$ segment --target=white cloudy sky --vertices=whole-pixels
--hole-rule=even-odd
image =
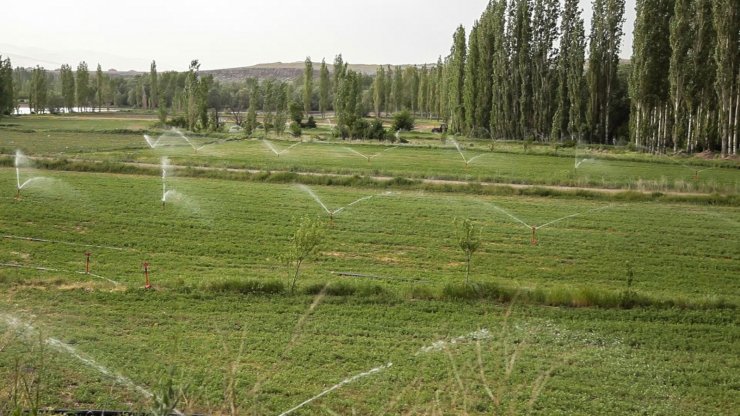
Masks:
[[[156,59],[159,70],[186,70],[191,59],[200,59],[202,70],[245,66],[267,62],[295,62],[310,56],[317,62],[323,57],[330,63],[339,52],[351,63],[383,63],[394,64],[436,62],[437,56],[448,54],[454,29],[461,23],[468,29],[485,8],[488,0],[385,0],[364,1],[344,0],[233,0],[194,1],[134,0],[115,2],[84,0],[36,0],[32,2],[12,1],[4,2],[0,38],[0,55],[10,56],[14,66],[42,65],[53,69],[66,62],[74,67],[83,59],[92,67],[99,63],[105,68],[147,70],[151,61]],[[630,56],[635,0],[627,0],[622,57]],[[591,15],[590,0],[580,0],[587,24]]]

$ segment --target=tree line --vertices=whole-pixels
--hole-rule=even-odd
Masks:
[[[652,152],[718,150],[724,155],[736,154],[740,100],[740,5],[735,0],[638,0],[632,58],[628,63],[620,62],[618,53],[622,36],[624,0],[594,0],[591,31],[587,39],[577,0],[565,0],[563,6],[556,0],[492,0],[467,36],[461,25],[454,34],[450,53],[442,63],[442,81],[437,86],[440,105],[438,115],[449,122],[452,133],[480,137],[529,139],[543,141],[564,139],[609,144],[628,139],[633,145]]]

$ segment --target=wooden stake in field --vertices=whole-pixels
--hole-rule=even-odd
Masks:
[[[145,276],[145,289],[150,289],[151,287],[149,276],[149,265],[151,265],[147,262],[144,262],[143,265]]]

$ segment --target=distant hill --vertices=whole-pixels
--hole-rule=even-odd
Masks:
[[[211,74],[216,79],[221,82],[233,82],[242,81],[248,78],[266,79],[271,78],[283,80],[290,80],[302,77],[305,63],[302,61],[297,62],[285,63],[280,62],[256,64],[252,66],[226,69],[210,70],[201,71],[201,73],[206,75]],[[376,64],[354,64],[350,63],[348,68],[354,71],[368,75],[374,75],[380,65]],[[319,71],[321,64],[320,62],[313,62],[314,78],[318,78]],[[330,72],[333,72],[333,63],[326,62]],[[403,67],[410,65],[400,65]]]

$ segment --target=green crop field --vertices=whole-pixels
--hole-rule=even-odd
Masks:
[[[300,144],[277,156],[265,141],[192,135],[193,147],[170,135],[163,146],[151,150],[143,138],[155,120],[125,114],[107,117],[27,117],[5,120],[0,128],[0,147],[10,160],[17,148],[34,157],[142,163],[128,174],[39,169],[40,161],[26,160],[17,170],[7,162],[0,173],[0,409],[45,408],[150,410],[161,400],[177,398],[177,409],[187,413],[234,414],[339,414],[734,414],[740,403],[740,348],[737,312],[740,301],[740,212],[734,198],[713,206],[710,200],[674,201],[477,194],[473,188],[447,192],[397,187],[327,186],[202,177],[182,169],[169,169],[162,179],[159,164],[164,156],[174,165],[352,175],[560,185],[736,194],[740,172],[735,160],[670,159],[592,149],[576,173],[572,149],[524,151],[511,142],[490,151],[484,142],[462,141],[462,155],[451,144],[387,146],[316,140]],[[316,253],[302,264],[296,292],[290,292],[289,270],[282,259],[303,215],[321,219],[325,233]],[[480,248],[473,254],[470,282],[465,281],[465,256],[456,239],[460,219],[470,218],[480,232]],[[295,142],[270,140],[277,153]],[[154,290],[144,290],[144,261]],[[90,252],[90,273],[85,273],[85,253]],[[691,169],[706,169],[695,182]],[[536,227],[537,245],[531,244],[532,227]]]
[[[397,177],[464,181],[627,189],[648,191],[713,192],[736,194],[740,186],[737,162],[684,157],[659,157],[651,159],[633,152],[600,150],[596,148],[556,148],[549,146],[531,146],[525,151],[521,144],[505,143],[496,145],[492,152],[488,141],[460,141],[458,150],[452,141],[430,140],[416,133],[406,133],[411,143],[391,145],[362,144],[331,140],[328,130],[322,128],[307,134],[300,145],[292,147],[298,140],[274,139],[243,139],[237,134],[190,135],[190,144],[176,133],[152,129],[154,119],[147,123],[130,115],[117,119],[100,117],[62,117],[57,126],[53,127],[53,118],[5,123],[16,127],[0,127],[0,151],[10,156],[18,149],[31,156],[50,156],[99,161],[159,163],[161,156],[169,156],[176,164],[229,168]],[[152,150],[144,139],[145,133],[156,147]]]

